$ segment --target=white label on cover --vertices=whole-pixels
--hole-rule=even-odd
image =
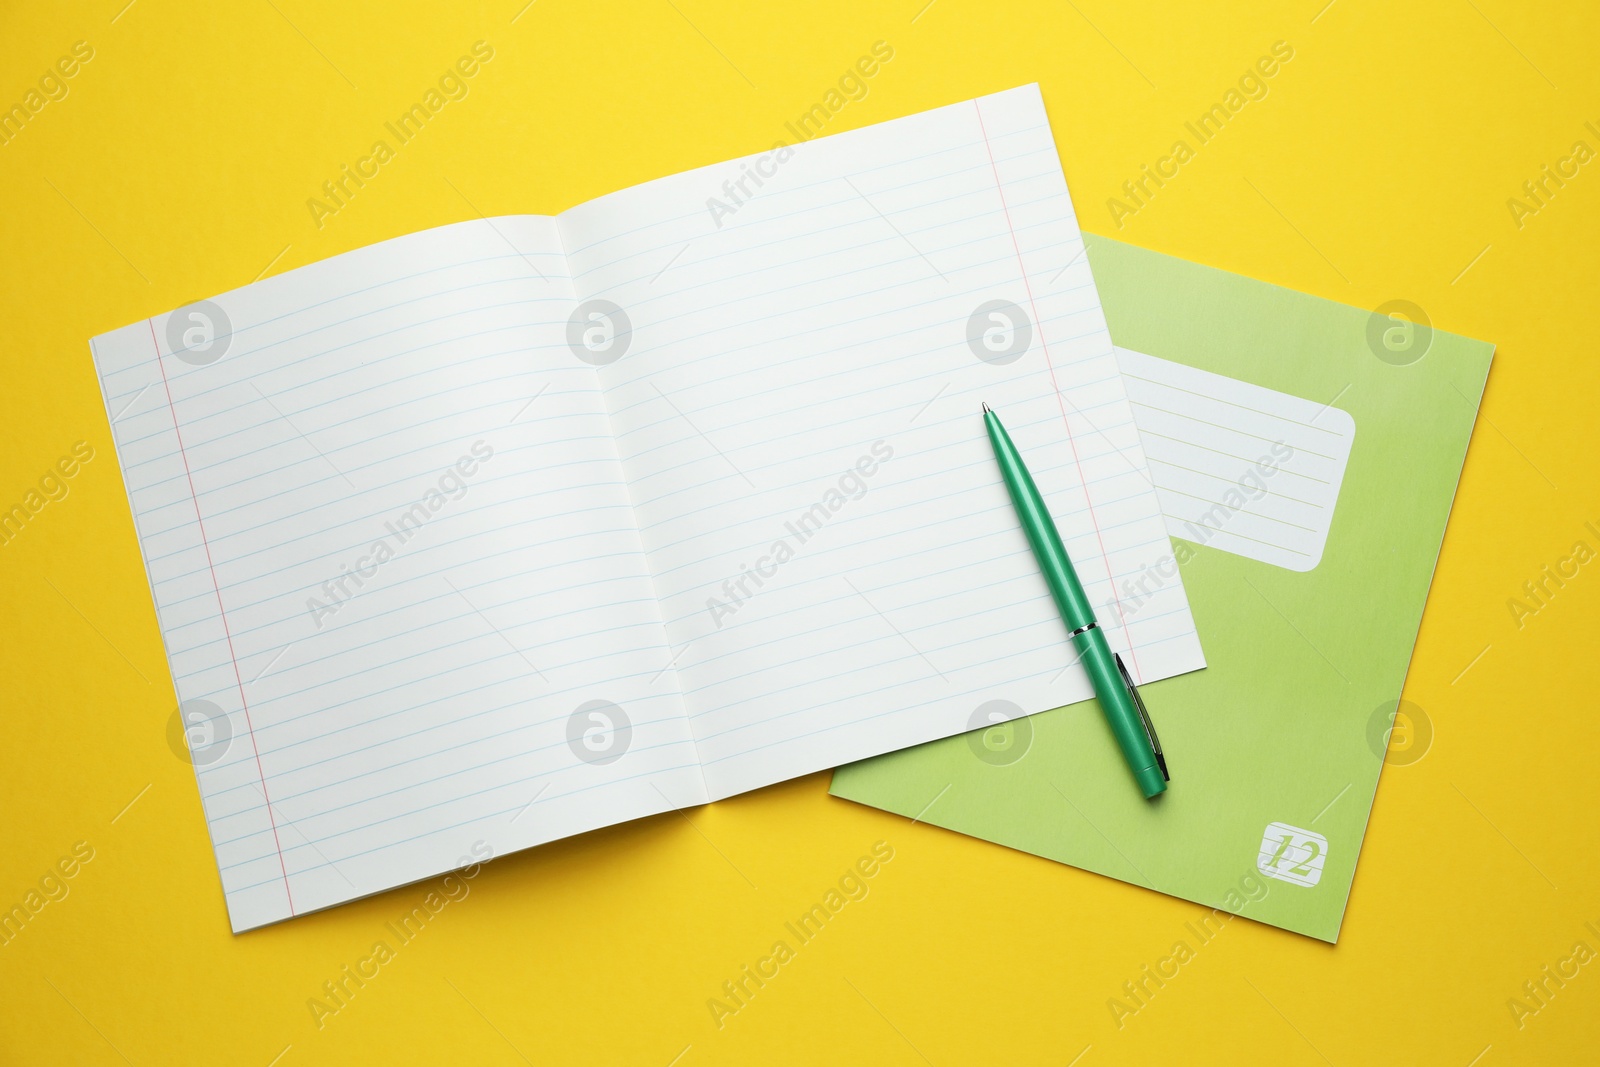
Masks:
[[[1118,347],[1116,352],[1169,535],[1295,571],[1315,569],[1322,556],[1355,432],[1354,418],[1338,408]]]

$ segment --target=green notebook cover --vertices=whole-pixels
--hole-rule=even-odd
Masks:
[[[1174,775],[1168,793],[1151,803],[1140,798],[1096,703],[1085,701],[978,734],[955,737],[838,769],[832,794],[1332,942],[1337,938],[1381,767],[1384,731],[1400,695],[1493,351],[1493,346],[1087,234],[1089,257],[1113,340],[1118,346],[1340,408],[1356,422],[1353,442],[1321,559],[1312,569],[1300,572],[1174,538],[1174,548],[1207,659],[1207,669],[1141,687]]]

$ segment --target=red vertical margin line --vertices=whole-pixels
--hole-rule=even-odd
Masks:
[[[1134,672],[1142,684],[1143,676],[1138,664],[1133,638],[1128,628],[1116,587],[1104,541],[1094,510],[1088,484],[1084,476],[1075,441],[1066,413],[1064,400],[1049,353],[1042,322],[1037,309],[1013,224],[978,102],[974,100],[974,107],[1017,260],[1021,276],[1029,301],[1035,327],[1038,331],[1043,351],[1083,490],[1091,521],[1106,569],[1121,627],[1127,639]]]
[[[256,764],[282,874],[291,916],[295,915],[295,907],[262,765],[253,731],[253,725],[226,616],[192,477],[172,397],[152,319],[147,322],[166,394],[195,511],[197,525],[200,531],[227,643]]]

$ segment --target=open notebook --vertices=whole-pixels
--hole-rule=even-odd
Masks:
[[[1124,622],[1115,585],[1170,551],[1038,90],[1031,86],[622,190],[552,217],[502,217],[446,226],[342,255],[94,339],[93,348],[234,929],[247,929],[577,832],[705,801],[970,729],[975,709],[1000,692],[1027,714],[1090,695],[1000,482],[979,417],[980,397],[1001,410],[1049,499],[1113,642],[1144,682],[1203,665],[1186,598],[1175,582]]]

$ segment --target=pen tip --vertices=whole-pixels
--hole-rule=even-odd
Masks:
[[[991,411],[990,407],[988,406],[986,402],[981,402],[982,411],[986,414]]]

